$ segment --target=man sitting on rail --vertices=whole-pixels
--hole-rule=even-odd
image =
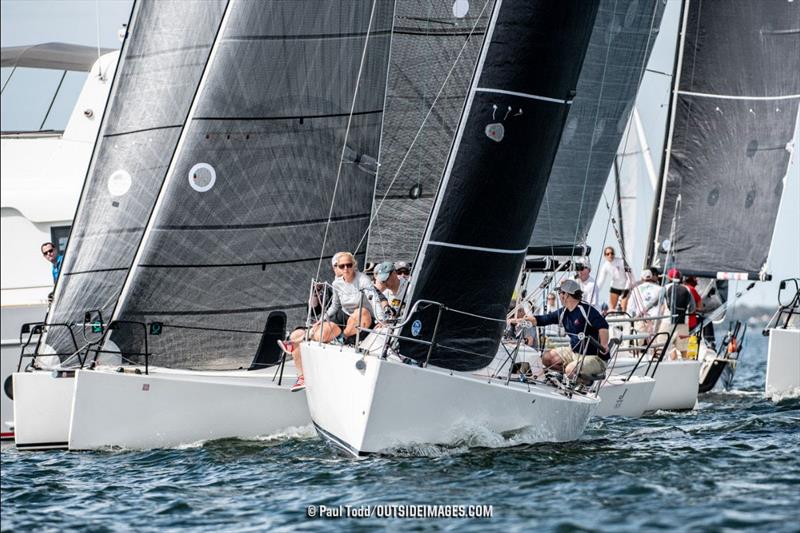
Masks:
[[[581,377],[588,379],[605,373],[608,359],[609,325],[597,309],[586,302],[581,302],[582,292],[578,283],[573,280],[565,280],[558,291],[562,307],[552,312],[543,315],[527,316],[521,319],[511,319],[512,324],[525,320],[536,326],[544,326],[556,324],[563,328],[570,341],[570,345],[544,351],[542,355],[542,363],[545,368],[565,372],[572,376],[580,363],[581,354],[585,355],[580,372]]]

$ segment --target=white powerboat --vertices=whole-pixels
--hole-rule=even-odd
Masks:
[[[767,397],[775,399],[790,396],[794,397],[800,395],[800,279],[795,278],[781,281],[779,298],[780,306],[763,331],[769,338],[767,365],[765,380],[765,393]],[[781,296],[786,289],[789,297],[787,302],[781,302]]]
[[[119,53],[104,50],[98,59],[98,48],[59,43],[48,43],[34,46],[2,48],[2,66],[17,69],[44,69],[65,72],[84,72],[88,74],[63,131],[47,130],[2,132],[0,138],[2,186],[2,255],[2,327],[2,352],[0,356],[3,389],[0,402],[0,435],[4,439],[14,438],[12,373],[17,369],[21,350],[20,329],[23,324],[43,321],[47,308],[48,294],[54,290],[50,264],[42,259],[39,245],[50,240],[60,252],[64,250],[100,123],[103,115]],[[6,82],[11,89],[16,81],[13,71]],[[60,94],[58,90],[53,95],[53,102]],[[6,102],[4,93],[4,107],[13,103]],[[45,109],[35,110],[45,115]]]

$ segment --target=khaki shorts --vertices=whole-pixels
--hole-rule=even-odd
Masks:
[[[585,375],[604,374],[606,370],[606,362],[598,356],[594,355],[586,355],[584,358],[583,365],[581,371],[581,375]],[[581,356],[573,352],[570,346],[562,346],[554,350],[561,359],[565,369],[568,364],[572,362],[578,362]]]
[[[688,349],[689,335],[689,330],[687,324],[678,324],[670,344],[676,348],[677,350],[685,353]],[[670,332],[673,326],[669,320],[663,320],[659,328],[659,332]]]

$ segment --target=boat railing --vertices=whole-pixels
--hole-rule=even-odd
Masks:
[[[31,360],[29,364],[33,367],[36,362],[36,358],[40,356],[51,356],[68,358],[73,356],[81,351],[71,326],[65,323],[56,323],[33,322],[21,324],[19,340],[21,349],[17,367],[17,373],[23,369],[23,361],[27,359]],[[41,353],[41,342],[42,334],[49,330],[55,329],[66,328],[73,346],[73,351],[62,353]]]
[[[762,331],[763,336],[768,336],[771,329],[786,329],[792,325],[798,316],[800,318],[800,278],[790,278],[781,280],[779,288],[778,299],[779,306]],[[781,296],[787,288],[791,289],[790,284],[794,285],[794,293],[790,291],[791,297],[789,301],[784,303]]]

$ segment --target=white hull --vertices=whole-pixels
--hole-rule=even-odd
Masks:
[[[98,449],[112,447],[131,449],[146,449],[177,446],[205,440],[225,438],[251,438],[273,434],[289,428],[307,426],[311,422],[303,392],[290,392],[294,377],[294,367],[288,366],[280,387],[272,379],[275,369],[250,372],[245,371],[193,372],[152,368],[149,374],[119,373],[112,366],[96,370],[76,370],[73,377],[55,379],[50,372],[15,373],[15,415],[17,422],[16,446],[28,449],[68,448],[72,450]]]
[[[15,438],[16,446],[21,449],[67,449],[70,421],[70,415],[75,381],[75,377],[55,377],[55,372],[45,371],[13,373],[14,391],[14,402]]]
[[[69,434],[69,450],[81,450],[114,447],[141,449],[172,447],[204,440],[227,438],[250,438],[269,435],[290,428],[310,425],[310,421],[304,393],[289,391],[295,377],[284,375],[281,386],[271,380],[275,369],[252,372],[152,372],[148,375],[85,370],[77,371],[71,426]]]
[[[647,409],[652,394],[656,385],[656,380],[648,377],[634,376],[628,381],[624,381],[621,376],[612,375],[603,383],[599,389],[598,395],[601,401],[594,415],[600,417],[621,416],[635,418],[641,417]]]
[[[531,431],[533,440],[554,442],[575,440],[581,436],[598,403],[597,399],[575,395],[571,400],[552,388],[543,386],[529,386],[514,382],[507,385],[504,380],[490,379],[433,368],[421,368],[369,355],[364,358],[365,368],[359,371],[355,364],[363,357],[352,348],[314,343],[304,343],[302,349],[309,409],[315,426],[322,435],[356,456],[421,444],[451,444],[461,442],[478,428],[500,434],[522,430]]]
[[[697,360],[664,360],[659,365],[655,375],[655,385],[645,411],[668,410],[689,410],[694,408],[697,401],[699,377],[701,362]],[[625,375],[629,373],[636,361],[634,358],[618,358],[612,370],[612,375]],[[638,367],[634,375],[643,376],[648,364],[643,361]]]
[[[638,375],[629,381],[623,381],[621,376],[609,376],[600,386],[598,396],[601,401],[594,415],[599,417],[620,416],[636,418],[642,416],[648,409],[650,397],[656,385],[654,379]],[[508,372],[508,353],[501,347],[491,365],[481,372],[490,375],[494,374],[503,375]],[[526,346],[521,346],[515,362],[528,362],[534,371],[541,371],[540,355],[538,351]]]
[[[800,329],[769,329],[769,341],[765,388],[766,397],[773,397],[800,394]]]

